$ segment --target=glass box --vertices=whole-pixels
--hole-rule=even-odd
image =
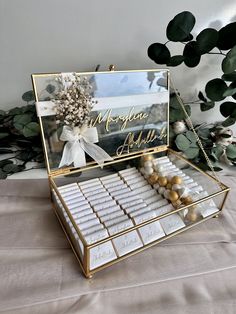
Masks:
[[[53,205],[55,212],[77,258],[85,276],[89,278],[96,272],[188,229],[210,218],[217,216],[222,210],[229,189],[216,178],[198,168],[169,147],[168,137],[169,117],[169,70],[116,71],[85,73],[32,74],[32,78],[41,130],[50,185]],[[69,94],[76,77],[81,82],[89,83],[89,101],[93,104],[85,130],[81,127],[75,136],[74,128],[69,129],[70,133],[66,139],[66,119],[58,122],[57,106],[65,101],[60,92],[61,88]]]

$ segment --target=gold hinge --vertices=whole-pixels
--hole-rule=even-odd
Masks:
[[[50,176],[54,176],[65,175],[70,173],[70,169],[66,168],[64,168],[60,169],[54,170],[50,172]]]

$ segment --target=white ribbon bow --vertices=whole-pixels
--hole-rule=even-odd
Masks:
[[[73,163],[74,167],[81,167],[86,166],[85,152],[91,157],[102,167],[105,161],[112,160],[114,159],[108,155],[104,150],[94,143],[98,143],[98,135],[96,127],[88,128],[87,126],[70,128],[69,126],[63,126],[62,133],[59,140],[68,142],[65,144],[61,160],[59,166],[59,168],[66,165],[68,166]]]

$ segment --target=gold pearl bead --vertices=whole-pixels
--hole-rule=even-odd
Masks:
[[[171,181],[172,184],[182,184],[182,178],[178,176],[174,176]]]
[[[162,176],[160,176],[158,180],[159,185],[164,187],[165,186],[167,185],[167,178]]]
[[[196,212],[193,207],[190,207],[186,216],[185,215],[185,219],[191,222],[196,222],[198,218],[198,214]]]
[[[158,174],[154,172],[154,173],[149,176],[148,179],[149,184],[153,185],[158,182]]]
[[[185,205],[188,205],[192,203],[193,201],[191,196],[186,196],[188,197],[182,197],[181,200]]]
[[[173,202],[177,201],[179,197],[178,193],[175,191],[170,191],[169,194],[169,200]]]
[[[169,182],[166,186],[166,188],[171,190],[172,186],[171,182],[170,184]]]
[[[147,155],[145,155],[141,157],[143,162],[148,161],[150,161],[154,159],[153,155],[151,154]]]
[[[180,208],[182,204],[181,200],[179,199],[174,202],[172,202],[172,205],[176,208]]]

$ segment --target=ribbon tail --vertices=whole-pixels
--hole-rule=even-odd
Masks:
[[[95,144],[88,142],[83,138],[82,140],[81,138],[81,146],[84,151],[91,157],[102,167],[105,161],[110,161],[114,159],[106,153],[102,148]]]
[[[70,165],[72,162],[71,149],[72,151],[72,143],[68,142],[64,145],[64,147],[62,156],[59,166],[60,169],[61,167]]]
[[[74,167],[78,168],[86,166],[86,160],[85,153],[82,147],[80,142],[76,142],[74,147],[73,154],[73,161]]]
[[[64,147],[63,153],[59,166],[59,168],[64,166],[68,166],[72,164],[73,162],[74,167],[79,168],[77,167],[82,167],[86,165],[85,153],[82,147],[81,146],[80,142],[67,142]]]

